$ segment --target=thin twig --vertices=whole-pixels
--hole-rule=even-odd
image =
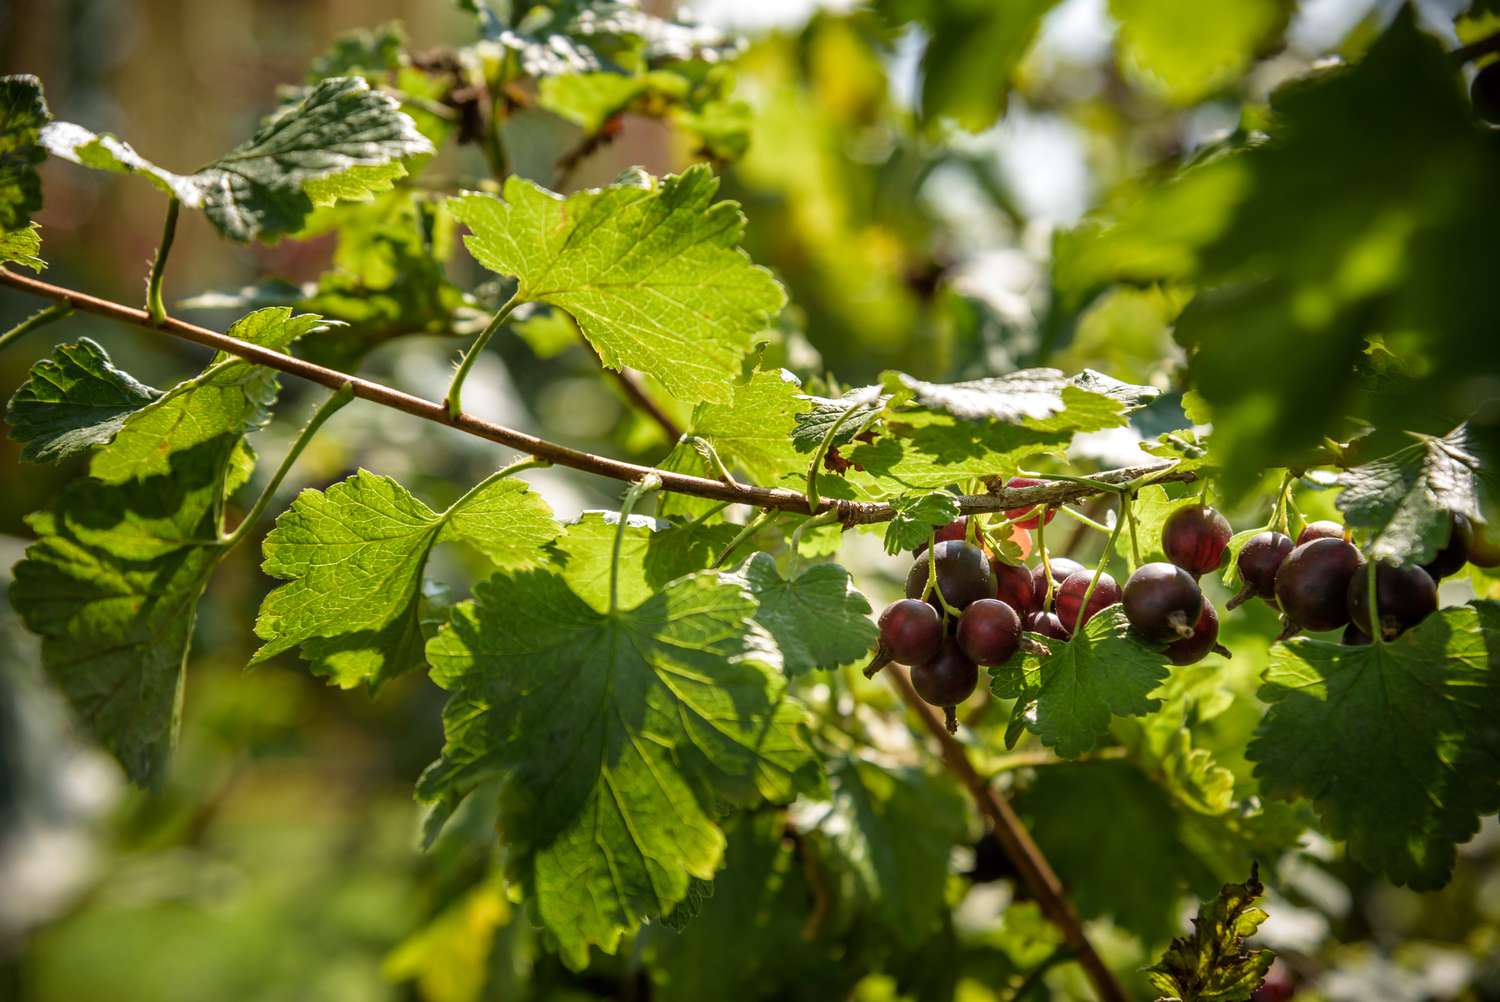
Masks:
[[[1127,997],[1118,981],[1094,949],[1055,872],[1006,799],[986,783],[973,767],[961,743],[946,731],[942,718],[918,695],[905,671],[894,668],[885,673],[903,700],[938,742],[944,764],[960,781],[991,824],[997,838],[1048,918],[1059,928],[1102,1002],[1126,1002]]]
[[[451,418],[443,404],[420,398],[396,389],[170,317],[155,325],[143,310],[35,279],[0,268],[0,283],[87,312],[212,348],[335,389],[349,382],[355,396],[563,466],[626,482],[635,482],[652,473],[659,477],[664,491],[775,510],[808,514],[807,498],[802,493],[747,484],[734,484],[635,464],[569,447],[462,412]],[[988,513],[1043,504],[1069,503],[1100,493],[1098,486],[1068,482],[1056,482],[1016,489],[990,486],[990,493],[959,498],[962,515]],[[850,525],[886,522],[895,514],[888,503],[822,499],[815,511],[837,511],[839,522]],[[1096,484],[1123,485],[1166,466],[1139,466],[1101,472],[1090,479]],[[1171,470],[1153,478],[1153,482],[1196,480],[1192,471]]]

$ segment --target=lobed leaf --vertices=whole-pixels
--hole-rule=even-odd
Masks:
[[[602,612],[590,606],[557,573],[534,571],[496,576],[476,588],[476,600],[461,604],[426,650],[436,682],[452,693],[444,718],[445,750],[419,781],[418,796],[449,806],[487,778],[503,778],[502,817],[512,868],[538,920],[573,967],[583,966],[591,944],[613,952],[621,936],[649,918],[668,914],[686,897],[693,879],[711,879],[723,856],[724,839],[710,802],[757,797],[785,800],[805,784],[816,764],[801,732],[803,712],[782,697],[775,646],[760,629],[748,626],[757,604],[742,579],[706,571],[675,579],[631,611]]]
[[[39,141],[41,132],[51,118],[39,79],[32,74],[0,76],[0,233],[8,237],[16,231],[24,231],[29,225],[32,213],[42,206],[41,182],[35,168],[47,156]]]
[[[423,665],[426,639],[423,576],[429,553],[438,542],[462,540],[480,550],[499,566],[523,566],[540,561],[543,546],[560,531],[547,506],[521,479],[505,478],[479,487],[446,512],[434,512],[395,481],[363,470],[324,491],[304,490],[265,538],[263,571],[286,582],[264,598],[254,630],[265,643],[250,660],[254,665],[298,646],[311,671],[346,689],[363,683],[375,688],[399,674]]]
[[[719,183],[707,167],[699,166],[659,180],[636,170],[608,187],[561,197],[517,176],[506,181],[503,199],[474,193],[452,200],[453,214],[472,229],[465,243],[485,268],[518,279],[518,300],[549,303],[569,312],[609,368],[633,367],[653,376],[675,397],[728,404],[733,398],[732,382],[755,334],[764,328],[785,303],[785,293],[768,271],[754,265],[738,246],[745,222],[736,202],[710,203]]]
[[[782,578],[770,553],[757,552],[739,569],[759,604],[753,619],[771,635],[780,651],[784,672],[790,677],[815,669],[833,669],[867,655],[875,645],[877,633],[868,600],[853,586],[849,572],[834,563],[816,564],[792,578]]]
[[[130,416],[160,398],[163,392],[145,385],[113,365],[104,349],[88,338],[57,346],[53,356],[38,361],[8,404],[5,415],[12,440],[23,444],[21,459],[32,462],[54,462],[89,450],[112,441]]]
[[[1359,648],[1298,637],[1275,648],[1259,697],[1270,706],[1247,750],[1265,794],[1284,798],[1307,797],[1332,837],[1348,841],[1348,854],[1366,867],[1418,889],[1434,889],[1446,883],[1455,858],[1455,846],[1475,834],[1479,818],[1500,809],[1500,660],[1489,639],[1500,629],[1500,605],[1479,601],[1470,606],[1443,608],[1394,641]]]
[[[1262,983],[1275,957],[1270,951],[1248,947],[1245,942],[1269,916],[1255,903],[1266,892],[1253,865],[1249,879],[1241,884],[1226,884],[1215,899],[1200,904],[1191,936],[1174,939],[1158,963],[1147,970],[1148,980],[1162,995],[1158,1002],[1247,1002]]]

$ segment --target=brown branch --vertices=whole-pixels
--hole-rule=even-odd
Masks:
[[[844,525],[879,523],[893,518],[892,506],[886,503],[825,499],[810,513],[805,495],[784,489],[725,482],[635,464],[578,450],[465,413],[450,418],[445,405],[170,317],[154,324],[143,310],[59,286],[0,268],[0,283],[87,312],[219,350],[332,389],[350,384],[354,396],[508,447],[551,463],[630,483],[654,473],[666,491],[761,508],[807,514],[835,511]],[[1017,489],[992,486],[990,493],[959,498],[962,514],[988,513],[1043,504],[1064,504],[1100,493],[1099,489],[1083,484],[1058,482]],[[1152,464],[1097,473],[1092,479],[1105,484],[1122,484],[1160,470],[1158,482],[1195,480],[1195,473]]]
[[[987,784],[974,768],[961,744],[947,731],[941,716],[918,695],[905,671],[892,665],[884,672],[903,700],[938,742],[944,764],[964,785],[980,810],[991,823],[993,831],[1045,914],[1059,928],[1102,1002],[1128,1002],[1124,990],[1090,943],[1057,875],[1006,799]]]

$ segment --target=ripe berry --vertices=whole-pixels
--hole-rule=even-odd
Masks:
[[[965,540],[967,531],[967,519],[959,518],[935,530],[934,535],[936,543],[951,540]],[[914,555],[919,557],[926,553],[928,542],[923,542],[913,551]]]
[[[1079,613],[1085,595],[1093,578],[1093,572],[1085,569],[1069,575],[1059,588],[1056,599],[1057,615],[1067,629],[1076,630],[1095,616],[1101,610],[1120,601],[1121,593],[1119,587],[1110,574],[1101,574],[1081,619]]]
[[[936,567],[938,588],[949,605],[961,609],[978,599],[994,597],[996,585],[988,560],[980,549],[963,541],[950,540],[937,543],[930,558]],[[906,597],[916,599],[922,598],[928,582],[929,570],[929,555],[925,554],[915,561],[906,579]],[[941,612],[941,606],[935,593],[929,600]]]
[[[1226,608],[1233,609],[1251,598],[1259,596],[1268,600],[1274,598],[1277,573],[1282,564],[1294,548],[1293,541],[1286,535],[1271,530],[1256,535],[1246,542],[1237,559],[1237,567],[1244,584],[1243,589],[1226,603]]]
[[[882,612],[878,620],[880,645],[889,655],[892,660],[910,665],[926,660],[938,652],[943,640],[943,627],[941,618],[931,605],[922,601],[908,598],[891,603]]]
[[[1030,632],[1036,633],[1049,638],[1066,641],[1071,635],[1060,619],[1055,613],[1039,611],[1028,616],[1025,622],[1025,629]]]
[[[1042,485],[1044,481],[1032,478],[1020,477],[1012,477],[1007,481],[1006,488],[1021,488]],[[1028,518],[1013,523],[1023,529],[1034,529],[1038,527],[1040,516],[1034,515]],[[1036,506],[1031,506],[1005,510],[1006,518],[1015,519],[1025,514]],[[1046,524],[1050,524],[1057,513],[1055,509],[1048,509],[1046,517]]]
[[[962,702],[975,691],[978,681],[978,669],[975,663],[962,652],[956,641],[950,639],[945,641],[938,654],[914,667],[911,672],[911,679],[919,695],[932,706],[951,707]]]
[[[1297,537],[1296,544],[1301,545],[1312,540],[1322,538],[1345,539],[1345,527],[1338,523],[1330,520],[1319,520],[1307,524]]]
[[[1034,581],[1030,570],[1024,566],[1009,565],[997,560],[991,560],[991,567],[996,579],[996,587],[995,598],[1009,605],[1022,618],[1041,608],[1036,595]]]
[[[1046,567],[1039,563],[1032,571],[1034,586],[1034,604],[1036,608],[1050,612],[1055,606],[1056,591],[1063,581],[1072,574],[1085,569],[1082,564],[1068,558],[1051,558],[1049,563],[1053,584],[1053,603],[1047,603],[1047,580]]]
[[[1369,567],[1376,566],[1376,595],[1379,625],[1382,637],[1389,640],[1420,622],[1437,609],[1438,602],[1436,584],[1426,571],[1415,565],[1396,565],[1380,562],[1366,567],[1352,575],[1347,587],[1347,606],[1350,623],[1368,636],[1372,636],[1369,612]]]
[[[1500,545],[1490,541],[1484,523],[1471,523],[1471,539],[1468,556],[1468,561],[1475,566],[1483,568],[1492,568],[1500,566]]]
[[[1202,660],[1209,652],[1216,652],[1226,657],[1230,657],[1230,652],[1218,644],[1219,620],[1217,612],[1207,597],[1202,597],[1199,615],[1190,636],[1179,639],[1167,645],[1164,652],[1166,656],[1174,665],[1183,666],[1190,665]]]
[[[1171,640],[1191,638],[1203,604],[1203,597],[1194,577],[1185,569],[1172,563],[1154,562],[1141,566],[1128,579],[1122,593],[1124,611],[1133,629],[1152,640]]]
[[[1476,114],[1483,120],[1491,124],[1500,124],[1500,65],[1492,61],[1477,72],[1471,84],[1470,94]]]
[[[1447,542],[1427,564],[1421,566],[1436,581],[1455,573],[1468,561],[1473,542],[1473,527],[1469,517],[1454,511],[1451,515],[1451,524]]]
[[[1346,646],[1362,646],[1372,644],[1372,638],[1361,630],[1355,623],[1351,622],[1344,628],[1340,643]]]
[[[956,640],[963,653],[978,665],[1001,665],[1010,658],[1018,646],[1021,630],[1021,619],[1010,605],[996,599],[981,599],[968,606],[959,618]]]
[[[1318,631],[1340,628],[1350,620],[1347,597],[1350,581],[1363,563],[1363,558],[1355,547],[1343,540],[1316,539],[1293,549],[1275,576],[1275,595],[1289,623],[1288,635],[1297,628]]]
[[[1214,509],[1203,505],[1192,505],[1176,509],[1163,525],[1162,543],[1164,553],[1171,562],[1196,577],[1215,570],[1219,567],[1232,533],[1231,526],[1225,517]]]

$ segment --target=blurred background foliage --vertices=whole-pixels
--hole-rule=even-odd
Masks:
[[[690,9],[750,41],[731,66],[697,67],[681,82],[636,83],[625,116],[598,116],[581,96],[534,88],[510,96],[504,134],[517,171],[547,184],[597,185],[635,163],[661,174],[707,156],[748,215],[747,248],[786,284],[792,300],[765,352],[811,382],[860,386],[890,367],[944,381],[1035,365],[1095,369],[1168,391],[1131,432],[1081,441],[1079,459],[1114,466],[1140,458],[1139,437],[1178,425],[1182,351],[1171,336],[1205,246],[1211,274],[1233,277],[1243,258],[1215,243],[1234,210],[1267,213],[1267,233],[1248,232],[1243,257],[1289,246],[1294,269],[1347,251],[1349,220],[1391,202],[1376,251],[1441,212],[1447,150],[1411,147],[1427,126],[1320,134],[1328,109],[1305,109],[1327,159],[1261,167],[1327,171],[1288,212],[1239,201],[1234,172],[1197,170],[1265,122],[1276,87],[1331,56],[1362,57],[1397,11],[1376,0],[884,0],[871,4],[712,0]],[[717,888],[680,932],[659,924],[583,972],[568,972],[540,946],[494,869],[504,844],[476,796],[431,852],[418,853],[412,783],[440,746],[441,693],[419,674],[391,683],[376,700],[327,688],[288,657],[247,674],[253,612],[270,584],[245,546],[218,573],[200,610],[180,748],[164,793],[126,789],[110,761],[80,743],[36,669],[35,643],[0,604],[0,997],[34,1000],[776,998],[1088,998],[1077,970],[1055,959],[1058,941],[942,777],[834,764],[833,801],[787,818],[768,811],[737,822]],[[0,2],[0,70],[39,74],[56,115],[125,137],[146,156],[177,169],[208,161],[250,133],[281,85],[349,66],[348,53],[385,53],[405,89],[435,87],[423,129],[450,136],[465,125],[438,97],[447,52],[474,41],[474,18],[444,0],[11,0]],[[464,334],[497,293],[459,247],[436,193],[486,184],[485,150],[452,145],[402,194],[335,210],[276,246],[229,244],[195,213],[183,216],[168,282],[169,302],[196,297],[194,319],[222,327],[243,301],[279,297],[358,322],[359,340],[323,342],[329,360],[436,399]],[[1149,723],[1118,722],[1119,762],[1037,768],[993,745],[991,758],[1118,969],[1137,972],[1183,924],[1187,899],[1243,875],[1248,858],[1222,856],[1216,816],[1181,800],[1192,758]],[[1263,938],[1282,953],[1277,975],[1307,1000],[1500,999],[1500,832],[1490,819],[1442,893],[1420,895],[1374,879],[1319,840],[1263,864],[1274,893]],[[479,363],[465,402],[483,416],[595,451],[656,463],[672,444],[623,400],[561,318],[538,312]],[[134,303],[161,228],[162,202],[136,182],[48,160],[42,222],[52,281]],[[373,407],[355,407],[309,449],[276,509],[301,485],[323,486],[362,466],[399,479],[430,504],[444,504],[504,461],[490,445]],[[1261,712],[1252,697],[1275,626],[1268,611],[1249,607],[1224,622],[1231,666],[1179,670],[1172,695],[1199,721],[1193,740],[1247,787],[1243,746]],[[19,465],[18,445],[0,441],[0,568],[17,560],[27,532],[22,521],[82,468]],[[94,337],[128,372],[166,386],[202,363],[196,348],[78,316],[65,335]],[[895,759],[913,761],[910,738],[880,722],[893,697],[848,674],[805,682],[806,693]],[[1495,260],[1444,247],[1448,283],[1421,284],[1388,314],[1395,330],[1437,300],[1464,325]],[[1267,337],[1251,356],[1221,345],[1212,378],[1231,383],[1241,361],[1285,365],[1312,337],[1254,289],[1242,321]],[[615,485],[552,469],[531,477],[562,517],[616,502]],[[876,604],[899,588],[873,537],[851,535],[839,555]],[[1301,402],[1268,417],[1243,407],[1230,430],[1277,462]],[[904,857],[875,861],[835,823],[844,811],[900,826]],[[278,456],[314,397],[289,379],[277,423],[257,439],[262,455]],[[1467,4],[1433,0],[1416,8],[1422,30],[1455,45]],[[0,394],[8,396],[50,344],[38,335],[0,356]],[[435,575],[462,595],[481,568],[440,550]],[[1336,514],[1325,491],[1300,496],[1308,518]],[[12,324],[36,305],[6,294],[0,324]],[[1235,521],[1254,525],[1262,500],[1251,486]],[[1391,281],[1379,259],[1345,285]],[[1321,394],[1314,365],[1296,393]],[[335,48],[355,28],[377,33]]]

